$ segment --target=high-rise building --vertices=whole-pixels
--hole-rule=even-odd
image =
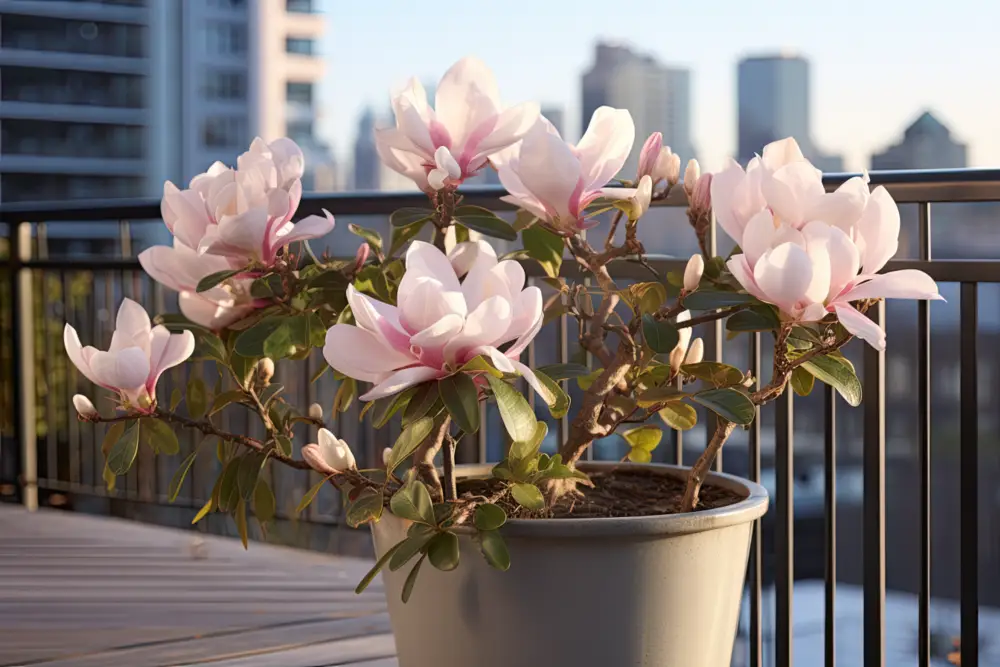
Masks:
[[[315,139],[314,124],[317,114],[315,87],[324,70],[315,44],[324,27],[324,18],[315,12],[316,0],[83,0],[74,2],[45,0],[0,0],[0,101],[0,199],[4,202],[146,196],[159,195],[164,179],[185,182],[217,159],[231,164],[255,135],[268,140],[287,135],[298,141],[306,153],[307,165],[329,166],[329,150]],[[311,172],[303,182],[307,190],[313,181]]]
[[[811,128],[810,67],[808,60],[800,56],[788,54],[747,57],[738,64],[738,160],[745,164],[768,143],[788,137],[795,138],[807,158],[823,171],[832,172],[844,170],[841,156],[827,154],[817,148],[813,140]]]
[[[952,138],[950,130],[929,111],[925,111],[905,129],[901,140],[871,157],[871,169],[878,170],[923,169],[962,168],[967,167],[967,146]]]
[[[374,110],[368,106],[359,118],[353,152],[353,177],[352,186],[354,190],[379,190],[381,185],[381,163],[376,148],[374,137],[377,120]]]
[[[595,110],[602,105],[628,109],[634,119],[636,130],[636,141],[631,155],[623,168],[623,176],[631,177],[637,169],[639,150],[646,137],[654,131],[662,132],[664,142],[685,160],[695,156],[691,133],[691,77],[689,69],[665,67],[649,56],[636,53],[626,46],[601,42],[596,45],[594,63],[582,78],[582,103],[581,134],[585,131]]]

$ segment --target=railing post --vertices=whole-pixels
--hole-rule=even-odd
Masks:
[[[15,360],[14,419],[17,442],[20,448],[22,501],[26,509],[34,511],[38,506],[37,447],[35,389],[33,294],[32,276],[30,270],[23,267],[22,263],[31,258],[31,225],[24,222],[13,223],[12,236],[15,242],[11,250],[14,258],[13,267],[13,324]]]

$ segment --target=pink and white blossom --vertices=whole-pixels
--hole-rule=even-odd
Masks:
[[[317,442],[305,445],[302,449],[303,459],[316,471],[325,475],[331,475],[356,468],[356,461],[352,451],[345,441],[337,438],[332,432],[325,428],[319,428]]]
[[[189,331],[174,334],[161,325],[152,328],[148,314],[138,303],[126,298],[122,303],[117,314],[116,325],[108,351],[103,351],[90,346],[83,347],[75,329],[67,323],[64,330],[64,345],[70,360],[86,378],[98,385],[119,393],[124,406],[148,412],[156,403],[155,390],[158,379],[165,370],[178,365],[190,357],[193,352],[195,343],[193,334]]]
[[[536,286],[525,287],[525,273],[518,261],[498,261],[495,251],[486,241],[459,243],[453,252],[454,261],[432,245],[417,240],[408,248],[405,271],[398,290],[397,307],[372,299],[349,286],[347,295],[356,324],[335,324],[327,333],[324,355],[332,368],[354,379],[376,385],[361,398],[369,401],[396,393],[414,385],[451,374],[481,354],[502,372],[519,373],[538,391],[548,394],[530,369],[518,359],[542,326],[543,316],[542,293]],[[511,343],[503,352],[499,347]]]
[[[569,233],[594,226],[597,221],[585,220],[585,208],[601,196],[620,199],[631,199],[637,192],[631,188],[606,188],[607,184],[618,174],[632,149],[635,136],[634,124],[628,111],[604,106],[596,110],[586,132],[577,145],[564,142],[552,125],[544,118],[527,133],[522,141],[509,151],[505,151],[493,159],[501,181],[509,194],[502,199],[527,210],[557,228]]]
[[[650,176],[654,186],[664,180],[672,186],[678,182],[680,175],[680,157],[672,152],[670,146],[664,146],[662,142],[662,133],[654,132],[647,139],[641,148],[636,179],[637,183],[644,176]]]
[[[376,144],[379,155],[387,166],[411,179],[424,191],[438,190],[446,186],[455,186],[484,167],[489,156],[519,141],[539,117],[539,106],[530,102],[505,109],[501,102],[495,77],[486,65],[476,58],[466,57],[454,64],[439,81],[433,108],[428,102],[426,91],[416,77],[393,96],[392,105],[396,122],[396,128],[376,130]]]

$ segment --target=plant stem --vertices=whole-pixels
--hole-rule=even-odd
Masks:
[[[453,501],[457,499],[457,485],[455,473],[455,457],[456,443],[450,434],[446,434],[442,445],[444,484],[443,492],[445,501]]]
[[[711,322],[722,319],[742,310],[749,308],[749,304],[728,307],[715,312],[709,313],[683,321],[674,324],[674,328],[678,329],[695,326],[701,324]]]
[[[431,487],[432,495],[443,498],[443,491],[434,460],[445,441],[450,423],[450,416],[446,416],[431,432],[418,447],[414,454],[413,462],[417,477],[423,482]]]
[[[719,417],[717,421],[717,426],[710,442],[690,470],[687,477],[685,491],[681,505],[681,512],[689,512],[694,510],[697,505],[702,485],[714,460],[735,427],[735,424]]]

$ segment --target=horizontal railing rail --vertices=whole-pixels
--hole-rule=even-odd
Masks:
[[[997,207],[990,220],[1000,219],[1000,169],[870,172],[870,184],[885,186],[911,217],[910,252],[890,262],[885,270],[920,269],[951,288],[947,305],[916,304],[913,308],[879,305],[872,316],[890,332],[888,354],[852,342],[846,352],[858,365],[865,395],[865,406],[851,413],[828,386],[804,398],[790,394],[765,409],[751,428],[728,445],[718,465],[759,482],[770,473],[773,508],[753,533],[741,664],[792,666],[795,580],[803,576],[825,579],[822,652],[826,666],[839,659],[871,666],[887,664],[886,588],[916,592],[916,624],[912,649],[920,667],[941,660],[932,637],[932,552],[944,567],[960,571],[957,584],[945,589],[935,581],[934,595],[959,599],[962,666],[979,665],[980,600],[1000,607],[1000,574],[980,564],[982,514],[1000,509],[981,509],[1000,480],[1000,465],[994,452],[979,450],[979,439],[997,435],[998,421],[983,409],[982,382],[1000,379],[999,347],[1000,257],[981,258],[988,244],[971,259],[936,259],[932,253],[932,209],[943,203],[939,225],[958,224],[947,205],[980,203]],[[0,205],[0,224],[7,227],[7,256],[0,259],[4,275],[0,343],[7,424],[0,447],[0,489],[16,487],[21,500],[31,503],[35,493],[82,505],[99,498],[102,510],[185,524],[204,500],[218,466],[211,455],[201,455],[179,499],[179,517],[165,519],[167,483],[176,464],[162,461],[145,451],[114,493],[106,490],[100,475],[102,429],[75,420],[68,397],[85,387],[60,348],[63,320],[77,325],[85,342],[105,343],[120,298],[135,297],[152,312],[173,309],[172,295],[144,276],[133,251],[135,227],[160,219],[159,199]],[[285,505],[273,537],[318,548],[354,551],[350,530],[340,526],[335,494],[297,519],[289,506],[316,475],[295,471],[274,471],[271,481]],[[399,207],[427,205],[422,193],[363,193],[304,195],[300,215],[328,210],[336,216],[369,216],[380,221]],[[721,323],[700,326],[696,334],[706,338],[706,358],[726,361],[754,372],[767,368],[771,341],[758,334],[729,341]],[[861,584],[864,592],[863,637],[857,656],[837,656],[837,580]],[[525,354],[533,367],[584,357],[575,343],[575,322],[563,317],[547,326]],[[94,255],[54,252],[56,225],[116,222],[115,233],[90,241],[115,250]],[[374,462],[393,434],[358,423],[356,408],[336,419],[339,434],[356,444],[363,461]],[[279,367],[277,377],[290,377],[286,390],[300,404],[332,398],[333,380],[307,381],[321,359],[317,351],[305,372]],[[493,440],[500,431],[496,414],[484,408],[483,430],[463,443],[458,455],[467,462],[497,459],[506,443]],[[613,265],[615,279],[624,282],[660,278],[685,266],[679,257],[652,254],[648,267],[624,261]],[[671,432],[668,444],[656,452],[659,461],[688,463],[705,441],[705,430],[690,432]],[[500,188],[464,189],[465,202],[507,212]],[[187,373],[205,372],[196,364],[189,370],[172,370],[161,392],[183,385]],[[822,477],[818,498],[810,498],[802,475],[816,469]],[[598,458],[622,455],[612,438],[591,452]],[[860,507],[853,504],[853,469],[861,469]],[[228,428],[254,430],[249,420],[223,416]],[[658,206],[685,206],[681,187]],[[550,432],[561,438],[570,422],[550,419]],[[831,191],[853,175],[837,174],[824,178]],[[765,586],[773,589],[775,607],[765,613]],[[532,281],[544,275],[530,262],[525,268]],[[910,578],[886,568],[890,556]],[[181,456],[203,443],[183,440]],[[935,544],[958,542],[957,556]],[[580,277],[578,266],[565,262],[566,275]],[[806,654],[799,658],[819,665],[818,657]],[[211,530],[233,531],[218,521]],[[909,536],[887,543],[886,534]],[[939,513],[952,521],[930,522]],[[334,248],[345,256],[354,248]],[[1000,544],[1000,534],[984,537]]]

